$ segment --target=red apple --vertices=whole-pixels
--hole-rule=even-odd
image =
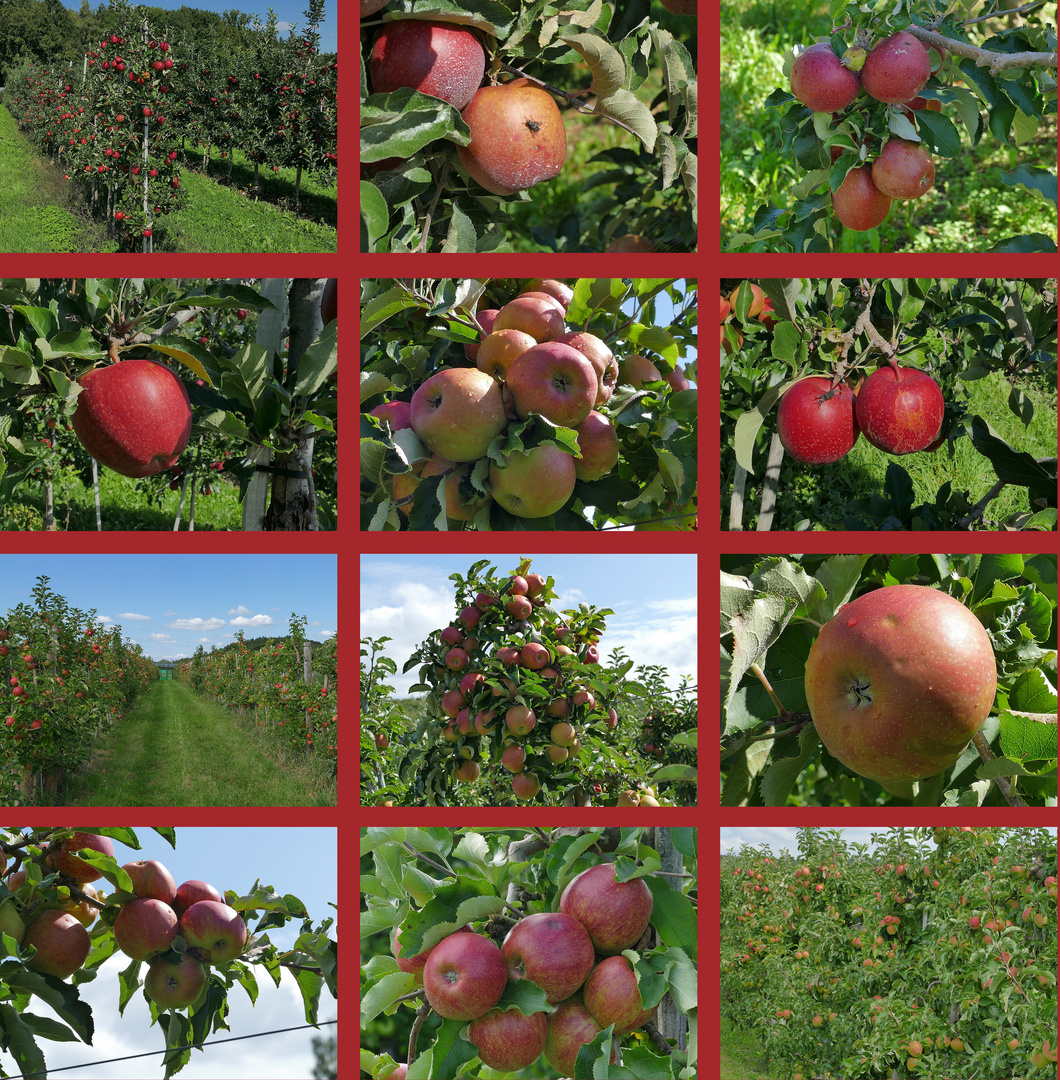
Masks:
[[[445,938],[431,950],[423,974],[426,997],[432,1009],[444,1018],[465,1021],[474,1020],[488,1012],[501,997],[507,982],[507,969],[499,949],[491,940],[475,933],[457,933]]]
[[[620,381],[629,384],[638,389],[643,387],[647,383],[662,381],[663,377],[654,364],[645,357],[637,354],[633,354],[626,357],[620,364]]]
[[[630,961],[624,956],[618,955],[606,958],[594,968],[586,981],[582,991],[585,1007],[603,1028],[615,1024],[615,1035],[624,1035],[646,1023],[657,1010],[644,1008],[636,976]]]
[[[385,23],[373,45],[369,63],[370,82],[374,93],[388,94],[402,87],[409,87],[447,102],[459,110],[467,106],[478,89],[485,71],[485,55],[478,39],[470,29],[450,23],[406,19]]]
[[[455,779],[460,782],[469,783],[476,781],[481,776],[481,767],[478,762],[471,760],[463,760],[454,773]],[[470,748],[465,746],[463,750],[470,750]]]
[[[594,481],[610,473],[619,460],[620,450],[616,429],[609,418],[593,409],[575,429],[581,457],[575,460],[575,472],[577,479],[585,481]]]
[[[521,595],[517,595],[505,604],[505,612],[517,620],[527,619],[533,610],[533,606],[528,597]]]
[[[162,1009],[181,1008],[192,1004],[199,996],[206,984],[207,978],[205,967],[196,959],[186,953],[175,963],[162,956],[152,961],[144,981],[144,993]]]
[[[565,282],[553,279],[532,279],[526,286],[525,292],[544,292],[559,301],[565,311],[573,299],[574,291]]]
[[[833,388],[831,379],[813,375],[794,383],[781,397],[777,418],[778,434],[786,452],[797,461],[804,464],[819,465],[833,463],[847,454],[857,440],[859,429],[855,414],[855,395],[845,383],[840,382]]]
[[[562,1003],[549,1017],[545,1049],[546,1058],[555,1070],[562,1075],[573,1075],[575,1059],[581,1046],[595,1039],[603,1029],[593,1018],[579,998],[572,998]]]
[[[927,82],[931,72],[930,56],[927,48],[913,34],[903,30],[879,42],[869,51],[860,74],[862,86],[869,95],[877,100],[890,104],[904,104],[916,97]]]
[[[522,647],[520,654],[520,661],[521,665],[533,670],[540,670],[547,667],[550,658],[547,647],[537,642],[530,642]]]
[[[553,443],[542,443],[525,452],[515,451],[503,458],[503,464],[490,463],[489,480],[494,500],[513,516],[533,519],[551,516],[563,507],[573,492],[576,479],[575,458]]]
[[[134,960],[146,960],[168,950],[177,934],[178,922],[176,914],[169,905],[159,900],[146,898],[133,900],[123,906],[114,923],[114,937],[119,948]]]
[[[535,343],[548,343],[564,332],[564,312],[562,306],[551,297],[541,296],[534,297],[518,296],[500,309],[494,321],[492,333],[504,330],[515,330],[533,339]]]
[[[480,309],[474,316],[483,332],[483,339],[492,332],[493,322],[499,309]],[[464,349],[466,357],[473,362],[477,361],[481,340],[472,344],[465,345]]]
[[[514,329],[493,330],[482,342],[478,348],[476,363],[478,369],[499,380],[506,380],[508,372],[515,360],[537,345],[536,339],[523,331]]]
[[[505,720],[508,730],[518,736],[523,736],[529,733],[536,725],[536,718],[534,712],[528,707],[524,705],[513,705],[507,710]]]
[[[211,885],[196,879],[192,879],[181,884],[176,891],[176,899],[172,906],[178,918],[193,904],[203,900],[210,900],[221,903],[225,902],[223,894]]]
[[[197,949],[202,960],[215,965],[229,962],[241,954],[247,942],[247,929],[244,921],[237,911],[226,904],[213,901],[200,901],[188,907],[180,919],[180,931],[188,945]]]
[[[872,179],[878,189],[888,196],[902,200],[914,199],[922,196],[934,185],[935,167],[930,154],[922,143],[892,137],[887,141],[878,157],[872,163]]]
[[[113,856],[113,844],[109,838],[83,832],[76,832],[62,842],[61,849],[57,852],[49,855],[47,861],[49,867],[74,879],[78,884],[98,880],[103,874],[89,863],[75,857],[72,853],[85,849],[90,849],[105,855]]]
[[[825,42],[812,45],[802,51],[792,65],[790,76],[790,86],[792,94],[805,105],[815,112],[839,112],[851,104],[857,96],[861,85],[858,76],[846,67],[832,49],[830,44]]]
[[[454,462],[472,461],[484,456],[493,438],[507,427],[508,421],[498,381],[476,368],[446,368],[427,379],[416,391],[411,402],[411,421],[413,429],[432,454]]]
[[[390,401],[377,406],[370,411],[370,415],[387,420],[392,432],[412,427],[411,418],[411,406],[409,402],[401,401]]]
[[[521,746],[515,745],[509,745],[504,750],[501,756],[501,763],[504,768],[513,774],[518,773],[523,771],[526,757],[525,749]]]
[[[537,796],[540,790],[540,782],[535,773],[523,771],[513,776],[512,781],[513,791],[519,800],[527,801]]]
[[[866,231],[877,227],[886,219],[893,201],[874,185],[870,165],[861,165],[850,170],[831,197],[834,211],[844,227],[856,231]]]
[[[515,924],[504,940],[501,951],[507,965],[509,978],[514,980],[528,978],[545,990],[550,1004],[555,1004],[567,998],[582,986],[592,968],[595,957],[592,942],[582,924],[568,914],[546,912],[529,915]]]
[[[159,900],[172,907],[176,898],[176,883],[168,870],[159,860],[139,860],[124,864],[123,869],[128,873],[133,885],[133,891],[136,897]]]
[[[507,374],[507,385],[513,396],[518,416],[523,419],[535,412],[560,426],[575,428],[589,415],[596,400],[598,387],[595,369],[585,355],[570,347],[553,341],[531,348],[515,359]]]
[[[188,394],[179,378],[165,366],[148,360],[128,360],[88,371],[77,379],[82,388],[72,420],[75,433],[87,452],[101,464],[125,476],[141,478],[157,474],[171,467],[186,447],[190,436],[192,419]]]
[[[524,1016],[518,1007],[512,1006],[505,1010],[495,1008],[472,1022],[468,1028],[467,1037],[477,1048],[479,1057],[487,1067],[509,1073],[523,1069],[535,1062],[544,1049],[548,1028],[546,1015],[543,1011]]]
[[[472,179],[493,194],[507,196],[553,178],[562,170],[566,152],[565,128],[559,109],[547,91],[530,85],[526,79],[519,78],[510,83],[484,87],[478,90],[461,115],[471,130],[470,144],[456,148],[460,161]]]
[[[922,370],[898,366],[897,376],[891,365],[885,365],[871,374],[862,385],[857,396],[856,409],[857,422],[869,443],[888,453],[902,455],[924,450],[939,434],[944,417],[945,401],[937,383]]]
[[[23,948],[35,946],[37,953],[27,964],[28,969],[64,979],[69,977],[82,967],[91,949],[91,942],[87,930],[72,914],[56,909],[49,909],[41,912],[29,925],[22,942]]]
[[[988,715],[996,692],[996,666],[989,636],[979,620],[959,601],[936,589],[915,585],[895,585],[873,590],[844,605],[822,629],[809,652],[805,668],[805,693],[815,728],[830,753],[850,769],[905,797],[909,783],[937,773],[955,762]]]
[[[625,882],[617,882],[613,863],[600,863],[582,872],[569,883],[561,896],[560,911],[573,916],[585,926],[597,952],[603,955],[615,954],[634,946],[644,934],[649,922],[653,905],[651,892],[643,878],[638,877]]]

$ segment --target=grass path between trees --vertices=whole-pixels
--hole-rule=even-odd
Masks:
[[[251,806],[334,805],[334,786],[313,761],[286,761],[284,748],[264,745],[252,730],[239,725],[223,708],[203,698],[182,683],[162,680],[154,684],[128,715],[101,744],[84,776],[71,782],[67,806]]]

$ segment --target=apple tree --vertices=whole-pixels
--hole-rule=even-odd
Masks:
[[[602,529],[626,524],[647,529],[692,529],[696,524],[697,465],[696,314],[697,292],[685,282],[665,280],[581,279],[577,281],[443,280],[363,280],[361,320],[361,522],[364,529]]]
[[[1056,555],[817,555],[787,557],[723,556],[721,582],[722,695],[722,805],[849,805],[1042,806],[1056,802],[1057,704],[1052,658],[1056,645]],[[854,739],[836,739],[837,726]]]
[[[734,1027],[762,1044],[770,1075],[913,1076],[968,1078],[989,1076],[1050,1077],[1056,1074],[1057,1039],[1056,834],[1051,828],[895,827],[874,835],[872,849],[848,842],[839,830],[798,828],[798,855],[750,846],[721,856],[720,972],[722,1012]]]
[[[1039,434],[1055,430],[1056,290],[1047,280],[766,279],[727,284],[721,303],[723,473],[730,488],[728,528],[745,528],[745,501],[761,490],[757,529],[768,529],[779,511],[812,515],[799,524],[851,529],[1056,529],[1056,440]],[[1007,514],[990,506],[1002,495],[1020,511]],[[981,476],[989,468],[997,481],[988,487]],[[865,481],[867,468],[886,475]]]
[[[369,828],[362,830],[361,929],[366,955],[361,981],[361,1071],[368,1076],[446,1077],[479,1065],[514,1074],[543,1058],[544,1075],[690,1077],[696,1075],[697,854],[695,829],[517,829]],[[383,1025],[383,1014],[396,1012],[398,1040]],[[433,1013],[442,1022],[438,1028],[424,1023]]]
[[[894,5],[835,1],[830,6],[830,35],[787,56],[784,70],[790,85],[771,94],[764,106],[783,110],[784,149],[793,155],[803,175],[790,206],[762,205],[748,230],[729,237],[729,250],[828,251],[837,247],[836,236],[844,229],[864,232],[882,225],[895,201],[920,200],[946,175],[947,162],[965,157],[985,138],[1007,146],[1014,168],[1001,179],[1024,196],[1056,204],[1056,160],[1049,137],[1036,150],[1035,139],[1056,109],[1056,30],[1035,6],[973,14],[974,4],[957,9],[939,0],[914,0]],[[1056,252],[1055,237],[1036,234],[994,238],[989,251]]]
[[[514,200],[531,200],[536,248],[600,251],[613,242],[623,251],[693,250],[696,236],[697,136],[697,77],[690,49],[644,8],[624,10],[588,3],[499,6],[487,0],[454,6],[393,0],[376,18],[362,18],[361,107],[361,249],[367,251],[512,251],[526,244],[509,212]],[[576,113],[622,130],[622,145],[600,151],[580,186],[592,192],[591,205],[574,207],[570,219],[549,221],[549,183],[565,167],[567,131]]]
[[[175,482],[190,496],[197,479],[207,494],[211,475],[219,470],[239,485],[245,529],[310,530],[334,527],[336,491],[335,422],[337,415],[337,322],[321,327],[320,302],[326,279],[267,279],[262,282],[178,279],[4,279],[0,299],[13,313],[0,329],[0,416],[0,475],[8,493],[37,473],[43,458],[52,466],[58,452],[80,467],[84,485],[92,486],[98,462],[143,481],[147,492]],[[165,382],[164,403],[152,417],[145,410],[159,379]],[[89,403],[79,414],[78,400],[88,371],[94,387]],[[258,315],[256,340],[247,340],[246,318],[251,311]],[[39,416],[47,417],[45,438],[35,437]],[[181,456],[190,439],[196,439],[194,452]],[[96,460],[77,449],[84,443]]]

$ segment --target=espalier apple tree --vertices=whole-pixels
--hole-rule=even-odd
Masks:
[[[486,0],[470,0],[458,9],[374,3],[362,8],[361,129],[361,250],[399,252],[526,250],[526,222],[532,223],[534,248],[627,252],[694,251],[696,231],[697,120],[694,22],[671,18],[657,5],[634,10],[578,4],[572,9],[553,2],[499,6]],[[569,179],[558,195],[563,213],[543,210],[567,164],[567,128],[574,113],[617,127],[621,150],[603,150],[592,160],[594,198],[571,206]]]
[[[526,527],[579,529],[627,524],[646,529],[695,529],[697,502],[697,396],[694,361],[684,370],[696,347],[696,291],[683,281],[582,279],[574,283],[538,278],[530,281],[362,281],[361,440],[361,522],[364,529],[521,529]]]
[[[790,86],[770,94],[765,107],[783,109],[784,144],[805,174],[789,207],[763,206],[754,214],[752,231],[730,237],[729,247],[792,251],[832,250],[841,230],[867,231],[879,227],[892,212],[894,201],[914,201],[917,214],[936,182],[945,180],[948,160],[959,159],[986,137],[1009,147],[1013,164],[1056,109],[1056,30],[1030,5],[1009,16],[1004,10],[981,14],[975,5],[954,6],[937,0],[904,0],[898,3],[833,0],[829,38],[799,42],[784,63]],[[1003,180],[1023,194],[1056,203],[1055,154],[1051,150],[1035,164],[1022,161]],[[985,238],[985,248],[995,251],[1056,252],[1055,238],[1037,234]]]
[[[1056,694],[1050,674],[1056,603],[1049,593],[1056,570],[1056,555],[1010,555],[999,561],[985,555],[803,556],[793,560],[727,557],[722,561],[721,604],[723,669],[722,803],[762,805],[873,804],[1042,806],[1056,800]]]
[[[94,1020],[78,989],[81,983],[98,977],[112,956],[121,964],[123,1003],[141,987],[166,1044],[165,1076],[176,1075],[190,1059],[191,1046],[216,1027],[225,1027],[228,991],[238,985],[255,999],[259,971],[272,983],[284,967],[294,973],[309,1024],[315,1024],[322,990],[337,998],[337,944],[328,937],[333,919],[314,924],[299,899],[256,883],[245,896],[195,879],[178,884],[158,860],[118,862],[114,842],[139,849],[136,833],[129,828],[100,828],[91,833],[63,827],[27,830],[0,829],[0,952],[4,957],[4,982],[12,993],[0,1019],[0,1027],[21,1071],[44,1074],[47,1068],[41,1041],[55,1039],[92,1041]],[[264,933],[294,920],[302,924],[295,950],[281,952]],[[25,1008],[34,994],[50,1006],[59,1020],[38,1017]],[[156,829],[175,849],[177,832],[171,828]],[[112,888],[105,894],[100,878]]]
[[[529,1067],[543,1057],[544,1076],[577,1076],[695,1076],[696,1057],[689,1027],[695,1024],[698,892],[695,830],[612,829],[510,830],[501,833],[440,829],[400,829],[372,829],[362,832],[361,859],[375,861],[375,879],[395,887],[366,889],[362,896],[366,937],[361,1003],[361,1071],[372,1077],[393,1076],[392,1039],[396,1022],[400,1049],[418,1075],[441,1078],[480,1064],[509,1074]],[[429,1009],[443,1021],[431,1045],[420,1020]],[[415,879],[420,883],[412,896],[399,884]],[[385,1013],[391,1017],[383,1034],[374,1021]],[[416,1023],[400,1003],[419,1010]]]

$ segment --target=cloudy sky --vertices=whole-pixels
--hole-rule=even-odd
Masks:
[[[600,644],[605,663],[610,650],[620,645],[636,664],[662,665],[670,670],[669,684],[676,687],[682,673],[696,679],[697,580],[695,556],[669,553],[665,555],[527,555],[534,560],[530,571],[554,578],[558,598],[552,605],[558,610],[575,608],[582,602],[614,610]],[[361,557],[361,637],[391,637],[385,651],[398,665],[398,674],[388,681],[401,697],[406,694],[417,673],[400,674],[406,658],[434,631],[447,625],[456,616],[454,587],[448,576],[457,572],[465,575],[472,564],[487,555],[401,555],[365,555]],[[489,560],[501,576],[507,574],[519,564],[521,555],[489,555]]]
[[[337,632],[336,556],[301,554],[263,555],[192,554],[120,555],[85,554],[53,555],[18,554],[0,579],[0,615],[22,603],[32,606],[32,591],[40,574],[49,577],[48,587],[80,611],[95,611],[103,627],[121,626],[125,637],[141,647],[154,660],[173,660],[191,656],[200,643],[208,650],[231,642],[240,629],[247,638],[287,635],[291,613],[308,618],[307,637],[321,642]]]
[[[176,850],[151,829],[133,826],[142,847],[138,852],[115,843],[115,856],[120,864],[139,858],[161,860],[178,883],[191,879],[204,880],[221,890],[249,894],[257,880],[283,894],[292,894],[303,901],[315,925],[333,916],[336,920],[328,935],[337,940],[337,917],[330,905],[337,903],[337,830],[308,828],[176,828]],[[79,993],[92,1009],[95,1026],[94,1044],[43,1042],[49,1070],[157,1050],[164,1046],[163,1033],[150,1027],[150,1010],[141,992],[135,993],[121,1016],[118,1012],[118,975],[130,962],[120,953],[105,962],[94,981],[81,985]],[[317,1031],[311,1028],[195,1050],[188,1065],[178,1074],[184,1080],[205,1080],[219,1077],[287,1080],[312,1077],[313,1059],[311,1040]],[[305,1024],[301,998],[290,975],[285,973],[278,988],[259,969],[255,969],[260,994],[254,1007],[241,986],[230,991],[229,1032],[220,1031],[210,1037],[219,1040]],[[157,1080],[165,1074],[157,1056],[77,1069],[55,1075],[86,1080]],[[269,930],[269,939],[281,949],[292,946],[301,924],[295,920],[282,930]],[[335,1020],[338,1004],[326,991],[321,994],[320,1020]],[[51,1016],[48,1006],[35,1000],[34,1010]],[[321,1036],[336,1030],[321,1027]]]

